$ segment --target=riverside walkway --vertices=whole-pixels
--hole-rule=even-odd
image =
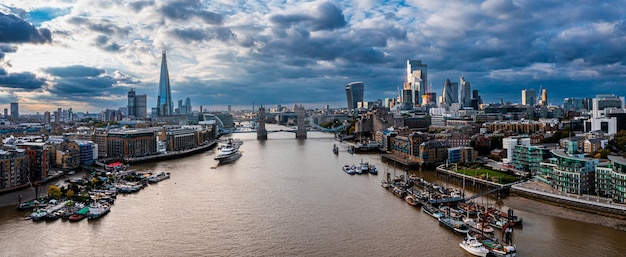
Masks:
[[[588,212],[625,219],[626,219],[626,205],[622,204],[614,203],[612,199],[589,195],[581,195],[565,193],[552,188],[548,185],[535,180],[530,180],[523,183],[516,184],[511,187],[513,193],[526,197],[540,199],[566,207]]]

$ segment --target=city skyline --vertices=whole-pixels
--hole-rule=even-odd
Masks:
[[[280,1],[250,2],[245,5],[199,1],[61,1],[27,2],[9,0],[0,5],[0,105],[18,102],[21,113],[52,111],[58,107],[93,112],[125,106],[127,93],[132,87],[140,94],[146,94],[149,108],[157,102],[161,51],[167,51],[172,100],[192,98],[196,109],[201,105],[208,109],[227,106],[245,106],[301,103],[308,107],[322,106],[345,107],[344,85],[361,80],[367,87],[364,97],[366,101],[395,97],[406,80],[406,60],[420,60],[428,66],[428,84],[434,92],[441,92],[446,78],[455,81],[462,75],[481,95],[485,103],[504,101],[519,103],[521,89],[533,89],[540,94],[540,86],[550,91],[548,103],[560,106],[567,97],[593,97],[597,94],[626,95],[626,87],[619,85],[626,71],[623,63],[626,28],[621,2],[598,4],[586,1],[566,2],[516,2],[504,0],[470,1],[355,1],[295,1],[287,4]]]

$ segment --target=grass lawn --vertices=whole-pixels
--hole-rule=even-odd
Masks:
[[[479,177],[483,179],[489,178],[489,180],[502,184],[506,184],[514,182],[522,179],[512,175],[511,175],[497,171],[484,167],[481,167],[477,169],[466,169],[458,168],[457,172],[462,174],[474,177]]]

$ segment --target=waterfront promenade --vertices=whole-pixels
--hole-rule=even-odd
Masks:
[[[539,181],[533,179],[522,183],[520,183],[512,186],[512,193],[531,198],[542,200],[565,207],[587,212],[591,212],[597,214],[609,216],[622,219],[626,219],[626,205],[615,203],[610,198],[606,198],[590,195],[581,195],[565,193],[557,190]]]

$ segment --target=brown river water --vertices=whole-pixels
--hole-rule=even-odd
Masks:
[[[254,133],[233,134],[245,142],[241,147],[244,156],[234,163],[216,166],[215,149],[189,157],[174,160],[131,166],[138,170],[163,170],[171,173],[171,178],[150,186],[134,194],[119,195],[109,214],[99,219],[71,223],[63,220],[35,222],[23,219],[30,213],[16,210],[15,206],[0,207],[0,256],[471,256],[458,246],[463,237],[448,230],[418,208],[409,205],[380,186],[384,171],[394,172],[394,168],[382,162],[378,154],[353,155],[345,152],[345,146],[334,140],[332,134],[309,132],[307,140],[296,140],[293,133],[282,132],[270,134],[267,141],[257,141]],[[504,199],[504,210],[514,207],[516,215],[524,217],[523,227],[514,229],[513,239],[518,249],[518,256],[626,256],[626,232],[610,228],[611,220],[604,226],[583,221],[603,220],[603,218],[514,196]],[[378,166],[379,175],[347,175],[340,168],[345,164],[358,164],[362,159]],[[441,183],[432,172],[421,172],[428,181]],[[331,152],[333,144],[339,144],[342,150],[337,156]],[[476,202],[494,202],[494,199],[480,198]]]

